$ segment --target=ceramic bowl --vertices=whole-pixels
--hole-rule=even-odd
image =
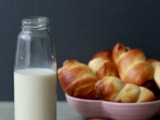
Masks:
[[[160,109],[160,100],[150,102],[138,103],[121,103],[109,102],[101,100],[89,100],[76,98],[65,94],[67,102],[68,102],[69,106],[79,114],[84,117],[87,118],[103,118],[115,120],[147,120],[154,116]]]

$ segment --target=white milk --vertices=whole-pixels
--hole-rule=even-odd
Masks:
[[[27,69],[19,70],[14,72],[14,93],[15,111],[15,120],[56,120],[56,75],[53,71],[49,69],[37,68],[29,68],[31,69]]]

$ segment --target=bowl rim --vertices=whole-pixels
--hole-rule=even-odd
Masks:
[[[116,105],[121,106],[134,106],[132,105],[136,106],[145,105],[158,104],[158,102],[160,107],[160,100],[156,100],[147,102],[131,103],[126,103],[114,102],[110,101],[100,100],[96,99],[98,100],[94,99],[96,100],[92,99],[94,100],[89,99],[85,99],[74,97],[70,95],[69,96],[66,92],[65,94],[66,98],[72,98],[70,99],[83,102],[87,102],[98,103],[96,102],[100,103],[99,102],[106,104]]]

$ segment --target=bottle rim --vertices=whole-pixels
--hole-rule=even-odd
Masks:
[[[27,17],[23,19],[22,20],[22,29],[32,29],[37,30],[35,29],[40,30],[44,30],[49,28],[49,18],[44,16],[30,16],[28,17]]]

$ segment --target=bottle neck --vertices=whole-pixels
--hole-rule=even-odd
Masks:
[[[24,19],[22,19],[22,30],[49,30],[49,19],[47,17],[43,17],[35,16],[33,17],[28,17]]]

